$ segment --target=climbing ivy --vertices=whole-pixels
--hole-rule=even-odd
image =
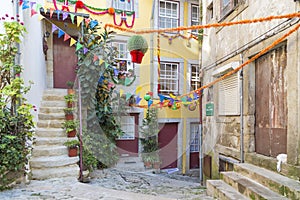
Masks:
[[[22,67],[14,62],[15,61],[18,51],[16,44],[21,42],[21,37],[26,31],[23,26],[16,22],[4,22],[5,33],[0,35],[0,156],[0,190],[6,189],[8,185],[21,175],[24,174],[25,166],[30,149],[30,144],[32,139],[33,127],[34,129],[33,117],[31,113],[33,106],[29,104],[24,96],[29,91],[30,87],[24,87],[24,80],[19,76],[22,71]]]
[[[112,67],[115,63],[115,57],[117,57],[117,50],[110,45],[112,31],[108,33],[106,29],[102,30],[99,25],[98,25],[93,28],[89,27],[86,28],[81,42],[88,50],[88,52],[84,52],[84,50],[78,51],[78,55],[79,59],[78,64],[78,75],[81,86],[82,105],[86,110],[86,133],[83,137],[84,146],[88,151],[93,153],[95,157],[99,160],[101,166],[108,167],[116,163],[118,156],[116,149],[115,139],[123,134],[119,124],[115,118],[112,107],[112,96],[114,93],[114,87],[112,86],[112,79],[113,69]]]

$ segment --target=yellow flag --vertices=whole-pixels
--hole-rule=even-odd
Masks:
[[[120,96],[122,96],[124,92],[123,89],[120,89]]]
[[[70,46],[73,46],[76,42],[76,40],[72,38],[71,38],[70,42]]]
[[[137,86],[135,93],[138,94],[142,91],[142,86]]]
[[[105,61],[103,59],[99,59],[99,65],[100,65]]]
[[[45,18],[44,16],[40,15],[38,17],[39,22],[40,21]]]
[[[84,18],[80,16],[77,16],[77,26],[79,26],[83,20]]]

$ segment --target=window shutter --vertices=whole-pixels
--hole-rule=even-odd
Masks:
[[[238,73],[236,73],[219,82],[218,93],[219,94],[218,101],[219,111],[219,115],[239,115],[240,113],[240,106],[239,87],[239,78]]]

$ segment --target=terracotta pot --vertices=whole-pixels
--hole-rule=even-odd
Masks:
[[[76,147],[69,147],[68,149],[68,153],[69,157],[76,157],[77,155],[78,148]]]
[[[134,63],[140,64],[142,61],[144,55],[142,51],[136,50],[132,50],[134,51],[130,51],[131,56],[133,64]]]
[[[68,102],[67,105],[68,109],[69,108],[75,107],[75,102]]]
[[[72,114],[65,114],[65,119],[68,120],[74,120],[74,115]]]
[[[76,130],[73,130],[67,133],[68,135],[68,137],[75,137],[76,135]]]
[[[67,93],[70,94],[75,94],[75,90],[73,89],[67,89]]]
[[[160,169],[160,162],[157,162],[153,163],[153,168],[156,169]]]
[[[147,161],[149,162],[145,161],[144,164],[144,165],[146,169],[150,169],[151,167],[151,162]]]

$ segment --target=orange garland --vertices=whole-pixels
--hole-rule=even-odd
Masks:
[[[136,34],[156,33],[171,32],[187,30],[194,30],[207,28],[218,27],[233,26],[231,25],[243,24],[256,23],[266,21],[270,21],[276,19],[292,18],[296,17],[300,17],[300,13],[292,13],[290,14],[274,16],[271,16],[249,20],[242,20],[234,22],[228,22],[216,23],[204,25],[198,25],[187,27],[168,28],[162,29],[158,29],[137,31],[126,28],[121,27],[111,24],[105,24],[105,28],[109,27],[112,28],[125,32],[128,32]]]

